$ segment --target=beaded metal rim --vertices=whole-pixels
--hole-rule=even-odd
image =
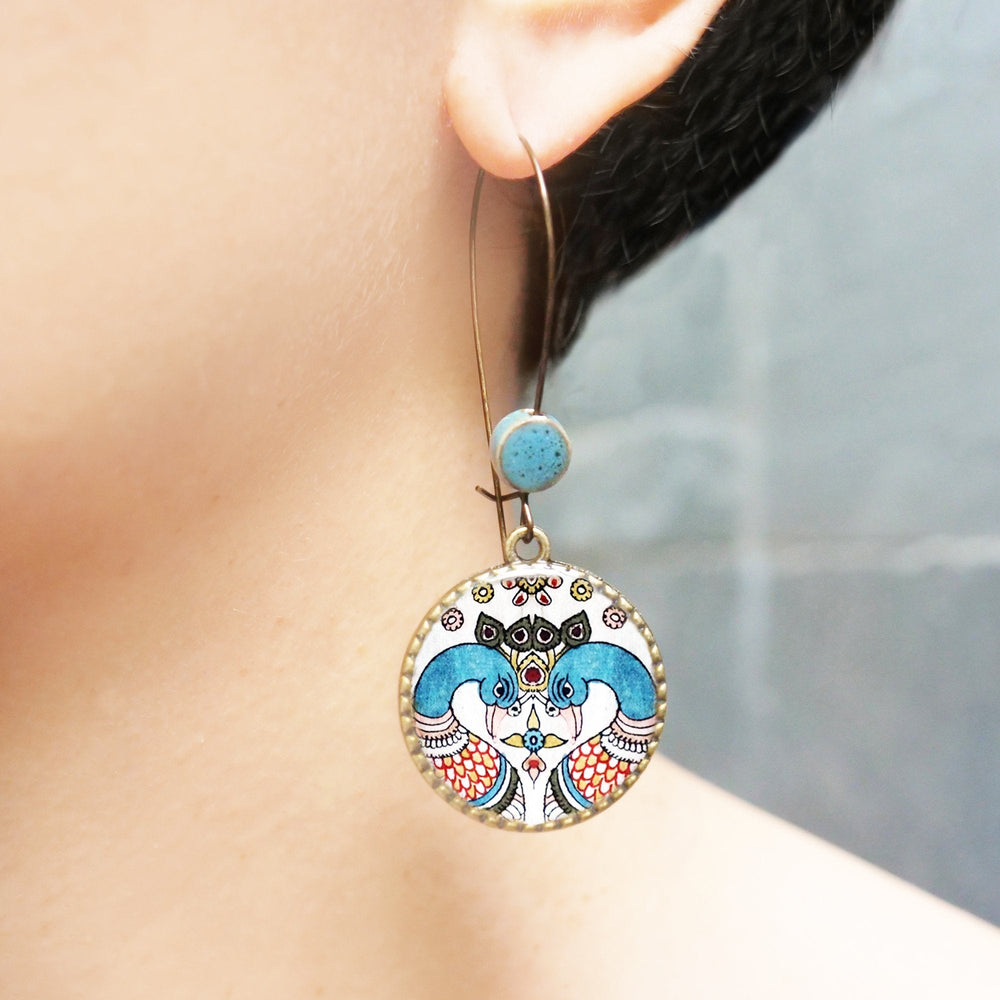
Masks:
[[[489,827],[522,832],[543,832],[574,826],[604,811],[621,798],[634,785],[654,754],[663,729],[667,706],[667,688],[664,667],[657,643],[645,621],[633,605],[617,590],[601,578],[588,571],[569,564],[547,560],[527,562],[518,560],[493,567],[456,585],[437,602],[418,627],[409,643],[402,667],[399,691],[400,722],[406,746],[417,768],[431,787],[455,809]],[[441,778],[424,752],[415,729],[413,711],[413,677],[417,657],[425,639],[442,614],[465,592],[482,583],[492,583],[513,570],[524,569],[526,573],[538,573],[540,567],[579,575],[626,613],[648,647],[656,700],[656,723],[646,755],[622,784],[602,797],[590,808],[538,824],[508,819],[492,811],[477,807],[456,792]]]

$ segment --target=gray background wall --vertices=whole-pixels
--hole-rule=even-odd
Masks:
[[[598,308],[579,347],[550,383],[545,406],[564,421],[574,441],[574,466],[559,488],[532,505],[560,557],[587,566],[623,587],[653,624],[667,657],[671,694],[665,750],[678,761],[723,786],[993,921],[1000,921],[1000,163],[1000,5],[994,0],[904,0],[881,43],[834,105],[758,185],[716,222]]]

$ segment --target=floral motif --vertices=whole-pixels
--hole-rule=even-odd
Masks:
[[[619,629],[623,627],[628,620],[628,616],[622,608],[613,605],[606,608],[602,615],[602,619],[605,625],[612,629]]]
[[[482,583],[472,588],[472,595],[474,600],[478,603],[485,604],[492,600],[494,595],[494,587],[489,583]]]
[[[593,587],[591,583],[583,578],[579,578],[573,582],[570,588],[570,593],[574,600],[583,602],[590,599],[593,595]]]
[[[459,630],[464,623],[464,616],[458,608],[452,607],[445,611],[442,615],[440,620],[444,629],[450,632]]]
[[[527,577],[504,578],[502,585],[505,589],[517,591],[513,598],[514,606],[519,607],[525,604],[533,596],[539,605],[546,606],[552,604],[552,599],[546,590],[561,587],[563,580],[558,576],[533,576]]]

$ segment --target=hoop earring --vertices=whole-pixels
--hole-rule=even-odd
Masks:
[[[537,182],[547,234],[548,283],[541,353],[532,408],[517,410],[492,425],[481,344],[476,283],[476,226],[485,172],[478,171],[470,222],[470,280],[474,337],[484,421],[492,464],[493,492],[475,487],[495,504],[504,562],[457,584],[428,613],[415,632],[404,659],[400,683],[400,722],[410,754],[427,781],[446,801],[470,817],[499,828],[528,831],[551,830],[575,824],[601,812],[625,794],[648,764],[661,734],[666,710],[666,686],[662,661],[652,633],[632,604],[599,576],[552,559],[549,537],[533,522],[529,494],[553,486],[567,470],[571,448],[561,424],[542,410],[542,396],[551,349],[556,251],[550,204],[543,171],[529,143],[521,137]],[[520,526],[507,533],[504,502],[520,502]],[[537,552],[529,559],[521,554],[521,547],[536,544]],[[502,493],[504,480],[514,492]]]

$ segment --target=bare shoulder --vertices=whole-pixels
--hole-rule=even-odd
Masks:
[[[639,957],[630,983],[664,995],[701,997],[764,995],[776,997],[911,996],[1000,996],[1000,933],[997,929],[836,848],[728,794],[661,758],[622,803],[599,820],[572,832],[566,864],[594,864],[598,875],[590,902],[597,907],[578,909],[584,924],[601,914],[607,926],[631,932]],[[567,940],[566,946],[586,949],[586,941]]]

